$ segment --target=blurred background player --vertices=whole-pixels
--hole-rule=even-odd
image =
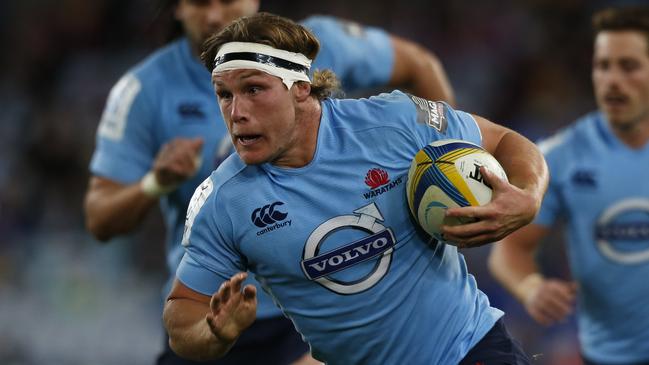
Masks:
[[[453,233],[469,246],[493,242],[534,219],[547,185],[547,169],[541,153],[531,142],[515,132],[477,116],[454,110],[444,103],[429,101],[398,91],[369,98],[337,100],[328,97],[335,86],[335,75],[329,71],[313,73],[312,82],[308,71],[320,45],[315,36],[299,24],[266,12],[237,20],[208,41],[201,59],[211,71],[219,105],[237,151],[195,190],[189,209],[182,243],[186,250],[164,312],[171,345],[181,355],[196,359],[208,359],[223,356],[255,317],[255,286],[240,286],[244,276],[236,273],[251,269],[311,345],[313,356],[332,365],[363,364],[529,364],[525,354],[506,332],[500,319],[502,312],[490,306],[486,297],[478,288],[456,247],[434,239],[418,230],[409,213],[405,197],[406,175],[416,152],[432,141],[447,138],[465,139],[483,146],[504,164],[512,184],[484,172],[486,181],[494,187],[494,200],[484,207],[457,208],[456,215],[482,218],[480,222],[465,225]],[[368,171],[377,168],[385,172],[384,193],[370,199],[364,193]],[[251,217],[264,216],[265,225],[259,225]]]
[[[252,0],[181,0],[173,3],[175,18],[181,23],[185,36],[158,51],[126,73],[112,89],[98,128],[96,149],[91,162],[91,177],[85,201],[86,226],[96,238],[103,241],[132,231],[140,225],[144,217],[159,200],[167,228],[167,267],[173,275],[182,255],[181,240],[186,210],[194,189],[232,150],[215,98],[209,74],[198,60],[201,45],[206,38],[240,16],[253,14],[258,10],[259,2]],[[445,74],[437,58],[419,46],[375,28],[366,28],[350,22],[328,17],[312,17],[303,22],[320,37],[323,48],[312,69],[332,68],[341,78],[343,86],[350,91],[382,86],[401,87],[428,99],[453,102],[453,96]],[[238,344],[220,364],[265,362],[271,364],[290,363],[309,350],[268,297],[260,295],[257,317],[258,321],[243,335]],[[184,363],[168,349],[159,359],[159,364]]]
[[[608,8],[596,13],[592,20],[595,35],[592,74],[595,98],[599,109],[579,119],[572,125],[540,143],[551,170],[551,181],[541,209],[534,223],[517,231],[492,248],[489,267],[496,278],[523,304],[530,315],[538,322],[547,325],[561,321],[572,313],[577,298],[579,336],[585,364],[649,364],[649,256],[649,116],[649,6]],[[538,269],[534,255],[541,240],[550,233],[553,223],[563,219],[567,225],[566,236],[573,282],[544,277]]]

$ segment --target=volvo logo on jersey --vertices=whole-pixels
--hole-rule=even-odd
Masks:
[[[617,263],[630,265],[649,262],[649,199],[642,197],[630,198],[617,202],[605,209],[598,218],[594,234],[597,242],[597,247],[604,256]]]
[[[328,220],[321,224],[311,233],[304,247],[301,265],[304,275],[310,280],[315,281],[326,288],[336,293],[349,295],[362,292],[374,286],[386,275],[389,270],[396,241],[392,230],[379,223],[384,220],[375,202],[355,210],[353,214],[337,216]],[[350,236],[354,233],[361,238],[348,242],[338,242],[333,236],[346,231]],[[333,246],[331,250],[324,250],[328,245]]]
[[[381,254],[391,247],[394,243],[391,234],[388,230],[383,230],[377,233],[339,248],[303,261],[304,268],[308,278],[312,280],[320,278],[354,265],[357,263],[370,259]]]
[[[280,201],[276,201],[276,202],[257,208],[251,213],[251,221],[258,227],[265,228],[257,232],[258,237],[264,234],[287,226],[291,226],[292,220],[284,220],[288,217],[288,212],[283,212],[278,208],[285,204]]]
[[[367,173],[365,179],[365,183],[371,190],[363,194],[365,199],[369,199],[374,198],[392,189],[398,185],[402,183],[402,176],[393,181],[390,181],[388,174],[386,171],[380,168],[371,168]]]

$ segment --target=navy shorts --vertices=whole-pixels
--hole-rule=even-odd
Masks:
[[[206,362],[196,362],[184,359],[175,354],[169,347],[167,340],[164,351],[157,359],[156,365],[249,365],[254,364],[285,365],[290,364],[309,352],[309,348],[296,331],[291,321],[284,317],[273,318],[256,320],[239,338],[235,344],[225,356],[217,360]]]
[[[530,358],[525,354],[518,342],[513,339],[507,330],[502,319],[499,319],[488,333],[473,347],[458,365],[530,365]]]

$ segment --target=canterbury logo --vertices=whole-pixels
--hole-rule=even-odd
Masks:
[[[276,210],[277,205],[278,206],[284,205],[284,202],[278,201],[271,204],[266,205],[260,208],[255,209],[252,213],[251,218],[252,222],[258,227],[263,228],[269,225],[279,222],[283,220],[287,217],[288,213],[284,213]]]

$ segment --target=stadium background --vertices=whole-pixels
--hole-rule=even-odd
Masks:
[[[94,145],[94,133],[109,89],[124,71],[162,43],[166,27],[155,19],[156,0],[24,0],[0,2],[0,255],[0,365],[150,364],[162,341],[160,288],[165,278],[162,243],[163,232],[159,216],[153,215],[134,237],[120,239],[105,247],[97,243],[84,230],[81,207],[88,176],[87,167]],[[444,63],[456,92],[458,106],[512,127],[532,139],[551,133],[594,107],[590,82],[591,37],[588,19],[593,10],[609,5],[634,2],[585,0],[537,1],[437,1],[331,0],[326,2],[275,0],[262,0],[262,10],[278,13],[297,20],[314,13],[330,14],[385,28],[392,33],[414,39],[435,52]],[[536,364],[579,364],[574,319],[548,330],[533,324],[520,307],[498,287],[484,267],[488,248],[464,251],[480,287],[488,293],[494,305],[506,310],[508,324],[530,354],[535,355]],[[560,237],[549,241],[540,254],[543,264],[556,275],[567,276]]]

